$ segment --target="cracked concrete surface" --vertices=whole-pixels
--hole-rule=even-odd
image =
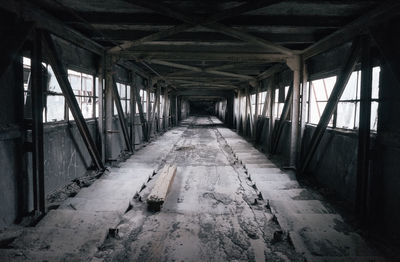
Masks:
[[[147,211],[145,203],[138,199],[145,199],[151,190],[155,179],[150,180],[145,189],[140,193],[141,197],[131,203],[131,210],[124,215],[122,221],[118,226],[119,232],[117,238],[108,238],[95,256],[94,261],[303,261],[302,256],[296,253],[290,243],[285,237],[281,239],[274,239],[281,229],[263,200],[259,199],[257,192],[242,166],[237,163],[228,145],[216,128],[213,122],[207,117],[197,117],[192,120],[173,149],[167,155],[165,162],[177,164],[178,170],[170,192],[160,212],[154,213]]]

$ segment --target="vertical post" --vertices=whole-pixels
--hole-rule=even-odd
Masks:
[[[159,116],[161,116],[160,111],[161,113],[161,105],[160,107],[161,101],[161,82],[158,82],[157,85],[156,97],[157,96],[159,103],[158,101],[157,108],[157,132],[160,132],[161,128],[160,129],[161,124],[160,121],[161,117]]]
[[[32,153],[33,171],[34,201],[35,209],[36,210],[43,214],[45,213],[45,201],[44,178],[44,160],[43,137],[43,99],[44,93],[43,87],[44,81],[43,83],[42,61],[43,61],[42,54],[42,35],[40,30],[36,30],[34,36],[33,42],[31,66],[32,74],[32,115],[33,121],[32,132],[33,154]]]
[[[167,130],[168,126],[167,111],[168,94],[168,89],[166,85],[164,88],[164,97],[163,114],[163,129],[166,130]]]
[[[178,117],[178,99],[176,95],[175,96],[175,125],[177,126],[179,122]]]
[[[370,140],[370,129],[371,107],[372,85],[372,70],[369,38],[363,36],[362,42],[361,71],[361,86],[359,127],[358,146],[357,180],[356,195],[356,211],[363,224],[367,223],[368,213],[367,199],[368,189],[369,164]]]
[[[112,138],[113,140],[113,102],[112,87],[113,83],[112,74],[112,61],[110,56],[107,56],[106,58],[105,75],[106,73],[105,82],[105,136],[106,134],[105,152],[106,160],[113,160],[113,152],[112,147],[113,143]]]
[[[238,104],[237,121],[236,126],[237,124],[236,130],[238,134],[240,130],[241,114],[241,92],[239,88],[238,90],[238,100],[237,98]]]
[[[105,143],[104,136],[105,132],[104,117],[104,89],[103,82],[105,78],[105,55],[103,55],[100,66],[99,67],[99,71],[100,73],[98,77],[98,102],[99,100],[98,107],[99,116],[98,119],[98,127],[101,146],[101,159],[104,164],[105,162]]]
[[[300,83],[301,63],[301,59],[299,55],[295,55],[287,61],[288,66],[292,69],[293,73],[293,85],[292,96],[291,125],[290,148],[290,158],[289,167],[296,169],[298,149],[299,128],[299,124],[300,94]]]
[[[151,130],[150,129],[152,125],[151,119],[152,109],[150,100],[151,94],[150,96],[151,88],[151,79],[149,79],[149,86],[147,88],[146,101],[147,99],[147,115],[148,131],[148,135],[150,139],[151,134]]]
[[[247,131],[248,115],[248,92],[249,94],[248,90],[248,86],[246,86],[245,91],[245,110],[244,127],[244,136],[247,136]]]
[[[300,148],[301,144],[304,134],[306,125],[307,111],[308,88],[308,74],[305,62],[302,58],[302,67],[303,71],[302,76],[302,80],[301,101],[301,113],[300,130],[299,145],[298,143],[299,148],[299,152],[298,157],[300,156]]]
[[[253,135],[254,140],[258,139],[257,138],[257,126],[258,120],[259,102],[259,98],[260,84],[258,81],[256,85],[255,103],[254,121],[254,123],[253,130],[254,130]]]
[[[132,148],[133,152],[132,152],[133,154],[135,150],[136,128],[135,120],[136,116],[136,94],[134,89],[135,89],[136,82],[135,81],[135,74],[132,70],[130,73],[130,83],[131,81],[130,89],[131,87],[130,94],[130,103],[131,111],[130,109],[131,115],[131,136]]]
[[[268,132],[269,138],[269,144],[268,142],[269,147],[269,151],[270,153],[272,152],[273,134],[272,134],[274,129],[275,121],[274,116],[275,94],[275,90],[276,76],[274,73],[271,77],[271,79],[268,88],[268,93],[270,93],[268,102],[269,108],[268,112],[269,124]]]

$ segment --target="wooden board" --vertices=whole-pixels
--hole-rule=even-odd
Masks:
[[[166,198],[170,188],[173,182],[173,180],[176,174],[177,168],[175,165],[172,165],[166,164],[162,170],[156,182],[154,187],[151,192],[147,200],[148,206],[149,209],[155,211],[159,211]]]

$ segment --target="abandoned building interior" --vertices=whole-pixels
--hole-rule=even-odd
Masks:
[[[1,39],[0,80],[0,261],[366,261],[400,261],[400,2],[396,0],[222,0],[218,1],[172,0],[0,0]]]

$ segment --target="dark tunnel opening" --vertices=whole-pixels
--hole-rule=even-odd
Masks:
[[[190,113],[193,115],[215,115],[215,106],[216,102],[214,101],[191,101],[189,102],[190,108]]]

